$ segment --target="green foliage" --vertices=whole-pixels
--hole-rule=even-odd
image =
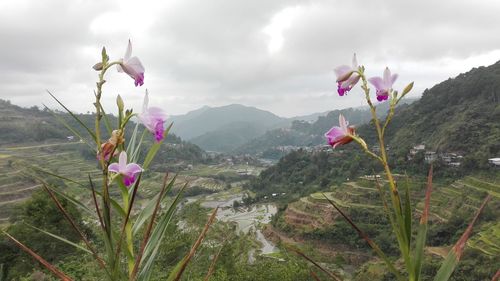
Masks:
[[[460,152],[464,154],[463,168],[468,171],[475,169],[488,169],[487,159],[500,156],[500,146],[498,140],[500,136],[500,96],[499,91],[500,62],[490,66],[475,68],[470,71],[436,85],[428,90],[424,91],[422,98],[410,106],[398,110],[388,130],[387,138],[391,147],[410,147],[424,142],[429,150],[449,152]]]
[[[33,193],[31,198],[17,207],[11,219],[11,224],[6,231],[12,235],[45,258],[48,262],[56,262],[68,256],[74,255],[77,250],[58,240],[27,226],[25,223],[63,237],[73,242],[81,241],[78,235],[66,220],[46,192],[42,191],[38,191]],[[32,271],[38,264],[32,261],[30,257],[25,254],[8,240],[5,237],[0,243],[2,255],[0,255],[0,264],[4,263],[7,269],[9,278],[18,278]],[[81,228],[86,230],[87,235],[91,234],[89,229],[84,226],[81,214],[73,205],[63,198],[59,198],[60,202],[74,220]]]

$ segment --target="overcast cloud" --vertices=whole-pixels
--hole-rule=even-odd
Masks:
[[[205,105],[216,106],[237,103],[259,107],[283,116],[300,115],[363,104],[360,92],[353,91],[343,98],[337,96],[333,68],[341,64],[350,64],[353,52],[357,54],[359,63],[365,65],[369,75],[381,75],[385,65],[400,74],[395,88],[403,88],[408,82],[415,81],[413,96],[418,97],[425,88],[478,66],[492,64],[500,59],[500,16],[500,1],[397,1],[268,1],[219,0],[203,1],[180,0],[174,1],[135,1],[1,0],[0,6],[0,98],[25,106],[46,104],[55,107],[45,90],[50,90],[69,107],[79,112],[91,111],[96,74],[90,67],[100,59],[100,48],[105,45],[112,59],[122,58],[129,37],[133,43],[133,53],[141,59],[146,69],[144,87],[134,88],[131,78],[111,70],[104,96],[105,106],[111,107],[118,92],[131,107],[140,108],[144,90],[148,87],[151,101],[171,114],[181,114]]]

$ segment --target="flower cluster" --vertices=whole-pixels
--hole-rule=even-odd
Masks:
[[[363,87],[367,89],[366,81],[364,74],[364,67],[358,65],[356,55],[354,53],[351,66],[346,65],[342,65],[334,69],[336,75],[337,91],[340,96],[344,96],[361,80],[363,80]],[[353,126],[348,126],[348,123],[342,115],[339,115],[339,126],[333,126],[325,135],[329,144],[334,148],[340,145],[346,144],[352,141],[355,136],[355,130]],[[366,80],[370,82],[375,88],[376,97],[379,102],[388,100],[393,91],[392,87],[398,76],[397,74],[392,74],[388,67],[386,67],[382,77],[372,77]],[[411,87],[407,89],[405,89],[403,94],[406,94]],[[368,92],[366,92],[367,98],[369,100]],[[368,104],[372,104],[370,100]],[[363,143],[361,139],[357,139]]]
[[[167,117],[161,108],[153,107],[148,107],[149,99],[147,89],[144,98],[142,113],[136,115],[139,122],[143,124],[154,136],[156,143],[163,141],[165,129],[164,125]],[[134,81],[135,86],[142,86],[144,83],[144,74],[145,70],[140,60],[136,56],[132,57],[132,45],[130,39],[127,48],[124,57],[117,62],[117,71],[128,74]],[[134,183],[138,173],[142,172],[142,168],[136,163],[127,163],[127,154],[123,149],[120,153],[118,163],[111,163],[108,167],[108,171],[116,174],[121,175],[124,185],[128,187]],[[109,140],[101,145],[101,149],[98,154],[98,159],[102,160],[109,161],[118,153],[118,146],[124,143],[123,134],[123,129],[113,131],[112,136]],[[119,108],[123,109],[123,101],[119,97]]]

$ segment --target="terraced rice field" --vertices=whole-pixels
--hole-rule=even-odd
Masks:
[[[83,144],[76,142],[65,142],[63,143],[57,143],[37,145],[0,147],[0,207],[2,211],[0,213],[0,224],[6,223],[13,207],[18,203],[22,202],[30,197],[31,193],[40,188],[41,184],[29,176],[29,167],[38,167],[57,174],[74,179],[85,179],[88,174],[95,175],[99,173],[95,162],[82,160],[78,151],[78,146]],[[80,195],[77,188],[75,188],[76,184],[66,182],[64,187],[78,197]]]
[[[431,200],[431,219],[438,223],[444,223],[448,221],[456,210],[466,209],[471,215],[475,213],[485,197],[490,193],[493,197],[487,206],[498,215],[500,211],[500,184],[491,179],[486,179],[478,177],[469,176],[447,185],[434,184]],[[348,211],[354,209],[369,209],[382,210],[379,193],[374,183],[365,180],[347,182],[339,186],[332,187],[330,192],[315,193],[303,198],[289,205],[287,210],[291,215],[312,220],[316,218],[321,221],[322,214],[318,211],[318,206],[324,206],[327,202],[324,195],[340,207]],[[475,248],[490,256],[500,255],[500,222],[477,225],[475,233],[468,243],[469,247]],[[426,184],[421,181],[413,181],[410,185],[410,192],[414,202],[419,202],[413,206],[419,214],[423,207],[423,201]],[[405,189],[400,187],[401,192]]]
[[[63,142],[50,144],[15,146],[0,146],[0,225],[6,224],[14,206],[28,199],[34,191],[43,186],[27,174],[29,171],[28,167],[37,167],[88,186],[88,175],[92,177],[96,186],[100,186],[100,173],[96,160],[84,160],[78,151],[79,147],[85,145],[77,142]],[[188,171],[180,173],[176,182],[176,187],[180,187],[186,183],[190,186],[196,186],[208,189],[212,191],[223,191],[227,186],[225,182],[208,176],[219,174],[231,175],[236,177],[240,176],[239,171],[246,171],[250,173],[258,173],[261,169],[245,165],[236,165],[230,166],[218,165],[214,166],[200,165]],[[141,189],[138,195],[138,204],[142,203],[144,198],[150,198],[157,194],[161,188],[164,174],[153,172],[146,172],[141,183]],[[62,186],[64,190],[82,202],[91,205],[91,196],[88,190],[84,189],[77,184],[67,181],[57,180],[58,186]],[[111,190],[111,195],[118,194],[118,190]],[[44,178],[55,178],[46,174]]]

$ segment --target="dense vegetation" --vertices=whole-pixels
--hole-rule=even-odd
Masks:
[[[421,99],[410,106],[399,109],[388,131],[389,146],[406,150],[415,145],[421,143],[426,144],[429,150],[441,152],[458,152],[464,155],[466,165],[471,169],[476,168],[483,169],[488,166],[487,158],[500,157],[500,62],[490,66],[475,68],[468,72],[447,80],[424,92]]]
[[[325,143],[324,138],[324,133],[328,131],[333,125],[338,124],[338,118],[339,114],[344,115],[351,125],[360,125],[369,122],[371,118],[370,110],[366,107],[360,107],[356,108],[350,108],[330,111],[324,116],[319,116],[314,122],[310,122],[298,119],[293,121],[289,128],[285,128],[270,130],[258,137],[254,137],[244,144],[237,148],[234,152],[239,153],[263,153],[265,158],[278,159],[287,153],[281,151],[276,147],[289,146],[295,146],[299,147],[320,145]],[[380,116],[384,116],[389,108],[387,103],[382,103],[377,108],[377,112]],[[413,99],[404,99],[400,105],[404,106],[413,102]]]

